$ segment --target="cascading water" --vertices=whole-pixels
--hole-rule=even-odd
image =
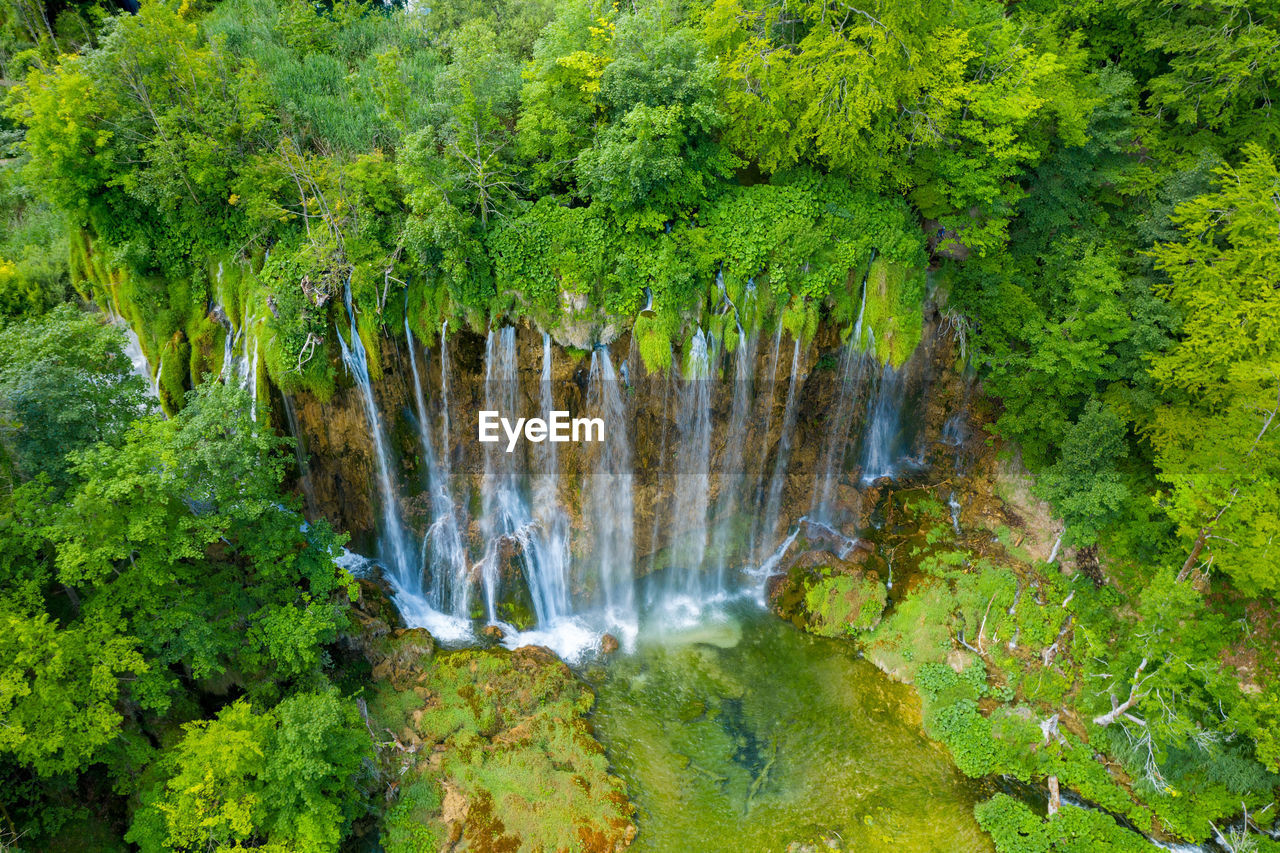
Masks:
[[[437,456],[431,434],[430,422],[417,361],[412,331],[406,314],[405,328],[415,395],[419,440],[426,468],[426,485],[430,499],[430,521],[422,543],[420,561],[429,581],[427,595],[432,607],[442,612],[466,613],[467,574],[468,570],[466,550],[461,538],[451,495],[451,484]]]
[[[767,393],[759,396],[765,409],[763,429],[761,433],[761,446],[757,449],[755,471],[748,504],[754,509],[764,503],[765,499],[764,491],[765,483],[764,479],[765,465],[769,447],[769,438],[773,420],[774,400],[783,327],[780,323],[776,330],[770,358],[770,376],[765,388]],[[757,560],[757,540],[760,534],[760,518],[757,512],[753,517],[747,554],[749,559]]]
[[[298,472],[298,481],[303,493],[309,517],[314,518],[318,515],[318,509],[316,496],[306,455],[306,450],[303,440],[303,434],[300,427],[293,398],[288,394],[282,394],[283,406],[290,429],[290,433],[294,438],[295,460]]]
[[[796,417],[796,402],[800,355],[800,344],[798,339],[794,341],[789,383],[780,438],[778,444],[762,528],[757,540],[763,548],[769,548],[778,527],[782,496],[790,452]]]
[[[485,445],[481,523],[487,548],[479,566],[488,621],[495,624],[498,620],[497,604],[501,591],[501,563],[504,557],[517,556],[524,564],[526,580],[536,573],[536,567],[530,567],[532,539],[534,523],[530,510],[520,491],[522,457],[493,443]],[[516,365],[515,328],[509,326],[488,334],[485,355],[485,409],[497,411],[504,417],[517,418],[518,375]]]
[[[897,463],[902,454],[902,417],[904,386],[901,374],[886,361],[877,388],[869,426],[865,434],[862,470],[862,483],[868,484],[886,477],[893,478],[897,473]]]
[[[746,477],[746,440],[748,423],[753,401],[752,395],[757,337],[753,334],[748,336],[739,325],[737,348],[735,352],[735,370],[729,426],[721,452],[719,472],[719,494],[716,505],[712,552],[716,572],[715,581],[717,591],[726,590],[726,575],[738,522],[737,516]]]
[[[843,470],[854,416],[865,376],[869,358],[863,346],[863,316],[865,312],[867,282],[864,276],[862,291],[862,305],[854,329],[841,353],[838,377],[839,389],[836,407],[828,429],[821,476],[815,480],[814,494],[811,503],[811,516],[829,525],[840,525],[845,519],[838,518],[835,488]]]
[[[886,367],[873,393],[862,392],[871,361],[860,318],[840,356],[828,417],[817,426],[797,423],[809,388],[801,342],[793,338],[788,366],[780,327],[757,379],[758,338],[739,326],[733,355],[721,358],[722,343],[699,329],[691,338],[670,378],[648,373],[633,387],[622,371],[641,362],[636,340],[629,341],[636,363],[616,370],[608,346],[593,348],[588,372],[560,385],[554,381],[557,351],[550,334],[541,334],[539,392],[532,396],[533,370],[523,370],[516,328],[495,326],[484,341],[482,395],[464,384],[463,397],[512,421],[578,407],[574,415],[599,418],[606,424],[602,440],[576,447],[572,455],[549,440],[460,445],[451,432],[451,352],[468,363],[475,350],[453,350],[442,323],[438,398],[427,385],[430,349],[420,349],[406,320],[413,413],[427,516],[420,541],[402,523],[388,434],[375,403],[349,291],[345,295],[352,337],[341,339],[342,357],[360,393],[376,458],[381,559],[407,623],[427,626],[444,640],[467,636],[476,615],[500,627],[505,645],[542,644],[573,660],[610,631],[631,649],[643,618],[664,632],[716,617],[737,597],[762,601],[768,576],[783,570],[800,541],[847,557],[858,542],[848,531],[847,491],[840,485],[856,448],[867,478],[893,473],[903,462],[903,376]],[[636,570],[635,524],[641,519],[649,532],[649,571]],[[808,514],[798,520],[788,502],[799,482],[811,496]],[[233,340],[238,366],[252,363],[251,344],[244,329]],[[635,481],[636,447],[654,481]],[[478,488],[476,524],[468,524],[469,488]],[[819,444],[813,456],[792,453],[801,440]],[[631,395],[654,394],[651,407],[630,405]],[[732,388],[716,378],[732,359]],[[483,460],[483,474],[473,482],[468,464]],[[855,426],[866,399],[865,431]],[[637,598],[641,585],[647,591],[643,609]],[[786,396],[776,394],[785,372]]]
[[[123,329],[126,337],[125,354],[129,358],[134,373],[144,380],[150,396],[155,399],[159,397],[157,378],[151,374],[148,361],[142,349],[140,341],[136,333],[124,320],[117,320],[118,325]]]
[[[632,645],[638,628],[634,576],[634,507],[632,453],[627,429],[615,427],[607,431],[593,470],[587,473],[583,488],[585,516],[590,519],[594,542],[593,565],[600,584],[600,596],[604,611],[604,623],[612,630],[619,632],[625,645]],[[606,425],[623,425],[627,423],[627,410],[607,348],[597,347],[592,351],[588,387],[588,411],[603,418]]]
[[[559,498],[559,463],[556,443],[548,441],[541,443],[541,469],[535,478],[534,499],[535,517],[538,524],[540,552],[543,562],[536,587],[532,592],[540,624],[556,624],[570,614],[568,574],[570,561],[569,521]],[[548,422],[555,407],[552,380],[552,344],[550,335],[544,332],[542,370],[540,382],[541,417]]]
[[[692,338],[682,385],[680,406],[677,415],[677,443],[673,512],[670,522],[674,534],[668,571],[669,604],[694,605],[704,597],[706,582],[702,571],[707,545],[707,517],[709,505],[709,461],[711,450],[711,395],[710,360],[706,339],[700,328]]]
[[[660,479],[664,473],[661,469],[665,466],[669,457],[668,452],[668,425],[670,417],[671,388],[673,384],[670,380],[661,382],[663,390],[663,397],[659,451],[657,458],[659,464],[655,468],[655,473]],[[652,573],[657,566],[658,550],[655,545],[659,540],[662,528],[662,514],[655,512],[653,516],[649,539],[650,545],[646,568],[647,573]],[[646,602],[651,604],[652,600]]]
[[[415,603],[426,605],[422,593],[421,574],[408,546],[408,539],[399,516],[399,501],[392,474],[392,464],[370,380],[366,353],[358,332],[352,302],[349,281],[344,288],[344,298],[348,316],[351,341],[349,346],[339,330],[337,335],[343,360],[360,393],[374,450],[382,520],[382,545],[384,563],[390,570],[388,580],[395,590],[403,612],[412,609]]]

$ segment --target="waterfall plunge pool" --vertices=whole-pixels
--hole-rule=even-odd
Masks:
[[[918,701],[909,687],[892,682],[846,643],[811,636],[744,601],[685,630],[641,631],[635,650],[585,671],[598,696],[591,723],[636,806],[639,831],[632,851],[698,850],[702,853],[813,850],[990,852],[990,843],[971,813],[982,793],[979,784],[962,776],[942,747],[929,741],[920,730]]]

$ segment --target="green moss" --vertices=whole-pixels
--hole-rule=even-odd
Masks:
[[[161,352],[157,382],[161,404],[166,413],[172,415],[182,408],[188,384],[188,372],[191,356],[191,345],[179,334],[168,341]]]
[[[435,656],[429,669],[417,670],[410,687],[380,680],[370,710],[377,724],[393,731],[401,741],[421,742],[420,754],[437,756],[431,761],[410,766],[400,778],[401,798],[388,813],[382,841],[389,853],[421,850],[456,831],[472,849],[610,850],[632,834],[629,805],[620,781],[609,774],[608,763],[583,718],[594,700],[589,689],[547,651],[528,647],[512,653],[504,649],[455,651]]]
[[[887,587],[875,576],[833,575],[829,570],[808,584],[804,597],[804,603],[809,616],[808,629],[820,635],[831,637],[847,636],[874,628],[879,621],[887,599]]]
[[[202,312],[194,322],[188,325],[186,332],[191,345],[190,362],[190,377],[199,382],[207,373],[216,376],[220,374],[223,364],[226,329],[209,315]]]
[[[673,355],[670,335],[658,318],[641,314],[636,320],[633,329],[641,357],[647,371],[651,373],[664,374],[668,372],[673,360]]]
[[[867,279],[866,307],[863,317],[863,346],[874,339],[876,356],[881,361],[899,367],[911,356],[923,335],[922,305],[924,294],[924,276],[918,269],[893,262],[881,257],[871,264]]]
[[[783,326],[793,339],[801,341],[802,346],[806,345],[813,337],[817,330],[819,318],[817,305],[801,299],[793,299],[783,311],[781,321]]]

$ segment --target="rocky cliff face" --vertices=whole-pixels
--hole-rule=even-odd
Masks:
[[[690,408],[697,400],[678,376],[646,373],[629,332],[618,336],[607,349],[618,370],[626,423],[606,423],[606,430],[624,429],[631,448],[635,570],[638,575],[668,565],[672,541],[700,525],[726,532],[718,538],[732,541],[738,563],[767,553],[801,517],[816,513],[839,534],[851,537],[867,525],[881,486],[867,468],[873,442],[885,443],[898,480],[925,480],[953,466],[958,439],[975,432],[963,427],[966,382],[953,368],[957,354],[953,339],[941,329],[936,311],[926,309],[925,342],[893,377],[871,358],[847,350],[836,327],[821,325],[812,341],[798,348],[786,332],[727,342],[710,341],[706,402],[709,431],[705,477],[706,520],[677,516],[676,495],[699,471],[687,471]],[[534,417],[541,412],[544,341],[542,332],[528,324],[515,327],[514,378],[486,380],[486,338],[464,330],[448,337],[416,352],[433,439],[452,472],[449,490],[466,523],[464,534],[473,560],[484,552],[480,505],[487,447],[477,442],[477,416],[499,381],[514,383],[515,411],[503,415]],[[312,511],[352,534],[355,547],[373,550],[378,516],[374,447],[357,388],[343,381],[327,403],[303,393],[293,400],[299,438],[308,455],[305,482]],[[381,340],[381,376],[372,386],[395,459],[401,516],[419,538],[430,522],[427,469],[419,435],[409,358],[402,337]],[[583,506],[584,484],[599,464],[600,444],[557,443],[558,500],[569,518],[575,555],[590,550],[595,532]],[[555,407],[575,417],[589,415],[591,353],[550,345],[550,388]],[[516,450],[521,471],[538,471],[544,446],[521,441]],[[690,353],[675,353],[675,365],[685,364]],[[747,553],[747,541],[757,539],[755,556]],[[726,501],[727,489],[739,497]]]

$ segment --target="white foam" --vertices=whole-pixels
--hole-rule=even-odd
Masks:
[[[595,630],[578,619],[561,619],[547,627],[523,631],[498,623],[504,630],[503,645],[510,649],[533,645],[546,647],[567,663],[576,664],[600,649],[603,632]]]

